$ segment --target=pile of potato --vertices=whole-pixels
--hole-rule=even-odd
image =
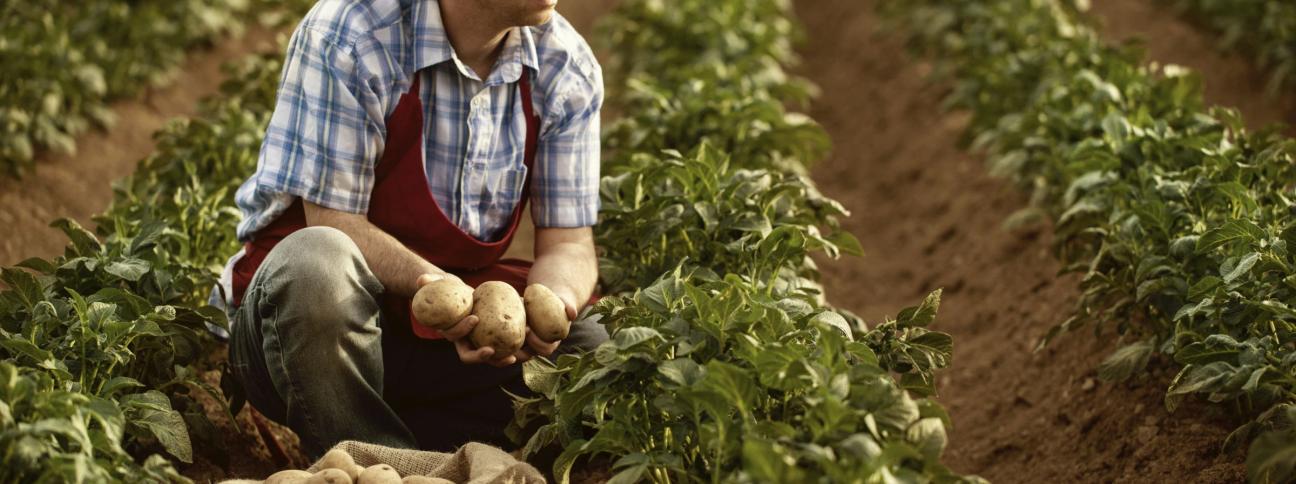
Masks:
[[[448,329],[469,315],[477,315],[479,322],[468,337],[476,347],[492,347],[497,355],[510,355],[519,350],[524,343],[528,324],[540,339],[551,343],[565,338],[571,330],[564,303],[548,288],[539,284],[530,284],[521,298],[510,284],[498,281],[487,282],[474,289],[456,279],[441,279],[424,286],[415,294],[411,307],[416,320],[423,325],[439,330]]]
[[[355,463],[352,457],[344,451],[335,449],[326,453],[319,463],[321,470],[313,474],[303,470],[284,470],[269,476],[263,483],[268,484],[440,484],[450,484],[453,482],[442,478],[413,475],[403,477],[391,466],[384,464],[363,467]]]

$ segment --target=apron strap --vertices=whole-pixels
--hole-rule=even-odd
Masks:
[[[530,72],[524,66],[519,81],[519,88],[523,104],[522,108],[524,113],[527,128],[524,152],[524,161],[529,171],[533,168],[535,158],[537,154],[540,122],[535,113],[532,97],[532,89],[530,79]],[[528,176],[526,183],[529,189],[531,177]],[[524,205],[527,201],[525,197],[520,203]]]

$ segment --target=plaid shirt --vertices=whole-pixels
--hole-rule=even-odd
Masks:
[[[603,98],[601,70],[588,45],[563,17],[556,14],[546,25],[513,29],[508,35],[496,65],[484,81],[456,56],[446,36],[437,0],[322,0],[311,10],[291,38],[275,111],[267,130],[256,173],[242,184],[235,197],[244,217],[237,232],[243,242],[271,222],[298,198],[347,213],[367,213],[376,163],[381,159],[387,132],[386,120],[417,74],[422,76],[425,169],[431,193],[449,220],[476,238],[489,242],[501,238],[521,197],[527,170],[524,164],[525,121],[517,84],[523,69],[531,69],[533,100],[542,122],[531,197],[533,220],[538,227],[584,227],[596,223],[599,200],[599,114]]]

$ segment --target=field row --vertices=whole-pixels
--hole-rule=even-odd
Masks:
[[[808,85],[786,74],[795,27],[783,2],[766,0],[690,1],[669,12],[654,2],[625,2],[607,25],[619,53],[614,69],[621,106],[636,114],[608,130],[600,239],[605,300],[589,312],[613,329],[613,342],[584,358],[565,357],[552,366],[532,365],[527,375],[544,397],[522,404],[519,419],[544,418],[548,423],[529,439],[528,450],[554,441],[566,448],[556,470],[563,475],[582,456],[610,457],[621,478],[644,477],[656,480],[830,478],[863,475],[956,478],[939,464],[948,418],[938,404],[921,396],[932,393],[932,372],[949,363],[950,337],[922,328],[934,319],[938,295],[873,329],[822,304],[810,251],[858,253],[854,238],[833,228],[841,206],[821,196],[804,174],[804,164],[823,154],[828,140],[813,122],[784,110],[784,102],[806,99]],[[9,288],[0,295],[0,400],[8,411],[0,426],[7,463],[0,480],[182,480],[166,456],[189,463],[196,447],[218,446],[219,439],[192,392],[220,393],[197,380],[195,367],[212,349],[204,326],[226,324],[224,314],[204,304],[225,255],[235,251],[233,190],[253,168],[277,84],[279,60],[257,57],[235,67],[221,97],[203,106],[201,115],[160,132],[157,150],[121,188],[93,234],[66,220],[58,223],[72,241],[61,258],[32,259],[2,273]]]
[[[194,367],[212,350],[206,325],[226,325],[224,313],[204,304],[223,262],[238,246],[233,230],[239,214],[233,207],[233,191],[253,168],[273,102],[281,63],[271,58],[251,58],[231,68],[220,98],[206,103],[196,118],[174,122],[156,136],[158,151],[140,163],[136,174],[118,185],[111,208],[97,217],[95,234],[66,219],[54,223],[71,239],[64,255],[51,260],[29,259],[0,275],[8,288],[0,294],[0,398],[5,411],[0,421],[0,453],[6,456],[0,482],[139,481],[184,481],[164,454],[181,462],[191,462],[195,446],[212,445],[220,439],[192,392],[220,393],[199,381]],[[282,5],[284,15],[300,17],[309,1]]]
[[[1296,203],[1289,189],[1296,184],[1296,142],[1271,131],[1248,133],[1234,110],[1204,108],[1197,76],[1179,67],[1146,67],[1133,51],[1108,46],[1081,22],[1070,1],[1002,0],[957,4],[926,0],[888,3],[884,8],[913,32],[912,45],[938,59],[938,73],[954,83],[947,103],[973,114],[968,136],[974,148],[988,152],[992,171],[1012,178],[1032,193],[1033,205],[1009,221],[1017,224],[1048,217],[1057,232],[1056,252],[1071,271],[1083,274],[1084,293],[1076,315],[1054,329],[1045,341],[1089,323],[1113,324],[1123,336],[1120,347],[1098,368],[1099,376],[1112,382],[1139,376],[1154,359],[1182,367],[1165,394],[1165,406],[1172,413],[1185,398],[1200,398],[1235,409],[1250,420],[1230,436],[1228,445],[1250,445],[1248,471],[1255,482],[1280,482],[1291,478],[1296,448],[1296,275]]]
[[[6,71],[0,83],[0,169],[14,176],[30,168],[36,154],[43,150],[75,154],[75,136],[92,127],[107,127],[115,121],[107,103],[168,82],[174,71],[193,48],[228,35],[239,35],[248,21],[259,15],[274,15],[279,12],[279,3],[268,0],[152,0],[146,1],[102,0],[75,2],[42,0],[6,3],[0,14],[0,63]]]
[[[1194,19],[1219,33],[1223,47],[1240,49],[1253,55],[1259,65],[1270,71],[1269,95],[1273,95],[1282,90],[1296,87],[1296,4],[1282,1],[1224,0],[1164,0],[1190,15]]]
[[[859,254],[858,240],[838,228],[836,218],[847,214],[838,203],[819,194],[805,168],[825,154],[829,140],[815,122],[784,107],[806,102],[812,86],[784,70],[795,61],[792,43],[799,33],[788,3],[780,0],[680,0],[667,5],[651,0],[622,1],[604,26],[613,109],[626,115],[606,130],[600,222],[596,228],[604,298],[585,315],[607,325],[613,338],[591,354],[527,363],[526,379],[539,396],[521,400],[514,430],[544,424],[525,439],[527,456],[555,444],[561,451],[552,471],[564,483],[573,467],[611,466],[614,482],[740,482],[963,481],[940,463],[950,418],[934,399],[934,372],[948,365],[952,346],[949,335],[925,329],[935,318],[940,292],[874,327],[825,304],[811,252]]]

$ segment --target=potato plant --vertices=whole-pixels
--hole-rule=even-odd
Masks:
[[[0,453],[9,465],[0,470],[0,482],[70,482],[80,478],[95,481],[184,481],[164,455],[189,463],[196,447],[220,450],[223,440],[191,396],[194,391],[220,394],[201,383],[193,369],[211,349],[207,327],[225,325],[224,312],[206,305],[206,297],[226,257],[238,247],[233,235],[239,214],[233,209],[233,189],[254,167],[262,130],[270,113],[281,62],[257,57],[234,67],[220,99],[204,104],[202,117],[173,124],[158,134],[158,151],[142,162],[135,175],[118,185],[112,207],[99,217],[95,234],[69,221],[56,222],[71,240],[63,256],[52,260],[30,259],[0,275],[7,288],[0,295],[0,404],[6,411],[0,419]]]
[[[1253,55],[1261,66],[1270,71],[1270,79],[1268,89],[1271,94],[1296,86],[1296,4],[1280,1],[1248,0],[1164,0],[1220,34],[1222,47],[1245,51]]]
[[[512,433],[529,456],[552,446],[562,449],[552,470],[565,483],[573,466],[610,461],[615,482],[739,482],[978,481],[955,474],[940,464],[949,418],[934,400],[934,372],[949,365],[952,346],[949,335],[925,329],[934,319],[939,293],[873,329],[848,313],[825,306],[811,253],[859,255],[859,241],[837,227],[836,217],[846,215],[840,204],[819,194],[805,168],[827,151],[827,137],[814,122],[786,108],[809,98],[813,86],[788,74],[795,31],[788,2],[764,0],[658,2],[623,1],[605,26],[614,55],[610,103],[625,114],[606,134],[598,241],[603,299],[584,315],[608,326],[613,338],[591,353],[528,363],[524,378],[537,395],[519,399]]]
[[[69,153],[75,152],[74,136],[92,126],[106,126],[114,120],[106,102],[138,92],[143,87],[165,83],[173,68],[183,61],[187,49],[222,35],[242,29],[241,15],[248,9],[248,1],[178,0],[156,1],[99,0],[86,2],[40,1],[7,2],[0,9],[0,29],[5,33],[0,42],[0,65],[5,65],[5,76],[0,82],[0,125],[0,168],[15,174],[28,167],[37,149],[49,149]]]
[[[657,156],[638,154],[625,166],[617,167],[602,180],[601,223],[595,228],[601,253],[600,264],[603,292],[618,293],[644,287],[679,264],[720,274],[736,273],[762,284],[812,285],[818,274],[808,254],[820,250],[835,258],[841,253],[861,255],[858,241],[849,233],[836,228],[835,217],[846,213],[839,203],[820,195],[807,178],[778,171],[736,168],[725,154],[704,144],[688,157],[670,151]]]
[[[624,115],[610,125],[604,136],[605,149],[613,157],[604,161],[605,170],[615,172],[628,161],[616,156],[638,153],[656,153],[666,150],[690,152],[704,142],[721,152],[728,154],[739,168],[766,168],[803,173],[806,165],[825,156],[831,144],[821,127],[806,115],[786,111],[787,102],[803,103],[808,100],[809,91],[798,92],[794,99],[781,98],[752,80],[740,76],[727,65],[704,66],[686,83],[675,85],[656,79],[643,76],[632,78],[622,102]]]
[[[853,331],[839,313],[817,306],[814,293],[783,293],[754,285],[733,274],[719,279],[683,276],[678,270],[632,295],[602,299],[589,314],[608,326],[614,337],[587,356],[562,356],[553,364],[540,362],[527,366],[528,383],[540,396],[519,402],[517,424],[525,425],[538,416],[548,422],[531,436],[524,451],[531,452],[556,441],[564,450],[555,465],[554,474],[563,480],[578,458],[610,456],[616,481],[693,482],[711,481],[806,482],[882,481],[887,475],[904,480],[957,481],[958,477],[939,464],[949,418],[935,401],[913,398],[892,379],[893,372],[927,377],[949,360],[949,344],[905,356],[890,351],[898,344],[930,339],[948,342],[948,336],[923,329],[935,313],[935,305],[904,311],[902,318],[872,330]],[[935,366],[899,363],[912,355]],[[907,329],[903,339],[885,333],[896,326]]]
[[[1022,214],[1051,218],[1056,226],[1058,254],[1071,271],[1082,273],[1084,294],[1075,316],[1054,328],[1049,338],[1091,322],[1114,323],[1124,343],[1097,371],[1106,380],[1124,380],[1140,374],[1156,356],[1181,367],[1165,394],[1165,406],[1173,412],[1184,399],[1195,396],[1230,407],[1251,420],[1231,435],[1228,444],[1242,444],[1264,431],[1279,432],[1253,440],[1247,467],[1256,481],[1287,481],[1296,467],[1296,441],[1272,437],[1290,434],[1292,421],[1285,417],[1296,400],[1296,253],[1296,195],[1296,142],[1271,130],[1248,133],[1236,111],[1204,108],[1198,78],[1179,66],[1143,66],[1136,52],[1104,45],[1091,29],[1077,21],[1075,5],[1059,1],[1006,0],[972,3],[927,1],[889,2],[885,6],[913,31],[913,45],[940,58],[942,72],[955,82],[949,104],[972,112],[969,140],[989,153],[991,168],[1034,192],[1034,205]]]

